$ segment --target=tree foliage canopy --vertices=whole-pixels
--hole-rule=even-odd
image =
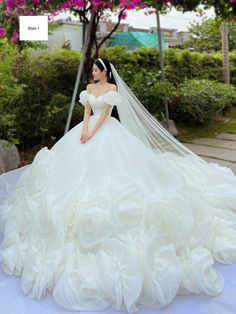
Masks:
[[[190,33],[190,39],[184,43],[185,48],[188,48],[189,46],[193,47],[195,51],[220,51],[222,47],[221,26],[222,18],[209,18],[205,17],[201,22],[195,22],[191,23],[188,29]],[[228,23],[229,35],[229,50],[231,51],[236,50],[236,23],[230,22]]]

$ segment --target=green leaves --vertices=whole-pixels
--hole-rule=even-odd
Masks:
[[[15,127],[16,125],[16,117],[15,113],[11,109],[10,104],[15,104],[15,103],[23,93],[26,85],[19,83],[17,78],[14,75],[14,67],[16,60],[16,56],[17,54],[13,46],[6,42],[6,39],[2,38],[0,41],[0,96],[0,138],[5,139],[13,143],[18,143],[18,140]]]
[[[178,103],[176,111],[178,117],[180,121],[195,123],[203,123],[205,119],[209,113],[216,112],[223,112],[227,108],[233,105],[236,105],[236,88],[231,85],[204,79],[198,80],[194,79],[192,80],[186,79],[179,87],[175,92],[175,96],[178,100]]]
[[[186,48],[190,46],[194,48],[196,52],[197,51],[209,51],[207,52],[216,51],[220,51],[221,49],[222,43],[220,27],[223,20],[222,18],[205,18],[200,22],[191,23],[189,29],[190,35],[190,39],[186,41],[184,45]],[[229,50],[232,51],[236,49],[236,23],[230,22],[228,23],[229,33]]]

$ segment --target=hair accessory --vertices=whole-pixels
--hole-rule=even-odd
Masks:
[[[102,59],[100,58],[97,59],[102,63],[103,67],[107,70],[107,69]]]

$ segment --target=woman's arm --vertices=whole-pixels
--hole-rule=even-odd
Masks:
[[[101,114],[99,118],[96,122],[96,123],[92,129],[91,131],[94,135],[96,132],[100,127],[106,119],[109,114],[109,113],[111,106],[112,105],[106,104],[105,104]]]
[[[92,110],[90,105],[88,101],[87,101],[84,108],[83,124],[83,131],[88,131],[88,124],[91,113],[91,109]],[[86,88],[87,92],[90,93],[90,85],[92,84],[88,84]]]

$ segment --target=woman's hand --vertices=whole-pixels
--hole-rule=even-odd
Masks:
[[[80,141],[82,144],[86,143],[94,134],[94,132],[93,131],[83,130],[81,134]]]

